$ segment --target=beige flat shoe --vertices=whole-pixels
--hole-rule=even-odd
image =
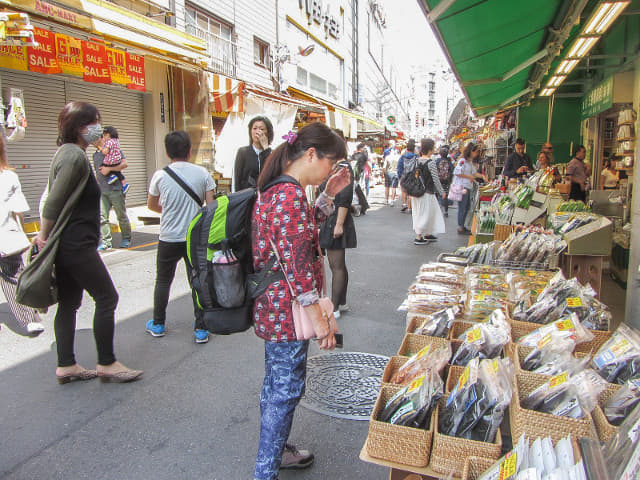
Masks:
[[[72,373],[61,375],[56,375],[59,384],[66,384],[75,381],[84,381],[93,379],[97,377],[98,373],[94,370],[88,370],[86,369],[82,371],[77,373]]]
[[[125,383],[135,381],[139,379],[143,375],[143,371],[139,370],[126,370],[121,372],[113,373],[106,373],[98,372],[97,375],[102,383]]]

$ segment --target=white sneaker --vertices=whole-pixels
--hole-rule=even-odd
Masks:
[[[342,305],[339,305],[339,311],[342,312],[348,312],[350,309],[350,307],[346,304]]]
[[[336,320],[340,318],[341,315],[339,309],[338,311],[334,311],[334,317]]]
[[[35,336],[41,334],[45,329],[42,323],[38,322],[32,322],[27,325],[27,331],[29,335],[33,335]]]

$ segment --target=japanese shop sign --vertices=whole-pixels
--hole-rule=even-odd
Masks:
[[[30,71],[46,74],[53,74],[62,73],[62,70],[58,62],[57,58],[54,33],[48,31],[37,27],[34,28],[34,38],[38,45],[37,47],[27,47],[28,66]]]
[[[613,103],[613,76],[610,76],[586,94],[583,98],[581,106],[581,118],[584,120],[612,107]]]
[[[341,33],[340,28],[341,23],[339,18],[329,13],[329,5],[325,6],[326,0],[299,0],[299,8],[304,10],[308,18],[309,26],[314,22],[319,24],[324,27],[326,34],[331,36],[336,39],[340,38]]]
[[[81,41],[63,34],[56,34],[55,36],[57,59],[62,69],[62,73],[79,77],[83,77],[83,59]]]

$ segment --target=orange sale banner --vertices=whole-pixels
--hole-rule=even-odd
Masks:
[[[95,83],[111,84],[111,79],[105,46],[100,44],[86,41],[82,41],[82,46],[84,70],[83,77],[84,81]]]
[[[55,33],[36,27],[34,28],[34,38],[38,45],[37,47],[27,47],[27,58],[30,71],[46,74],[53,74],[62,73],[62,70],[58,62],[57,57],[55,43]]]
[[[126,54],[127,73],[129,78],[129,83],[127,84],[127,88],[141,91],[146,91],[144,56],[134,55],[127,53]]]
[[[27,56],[26,47],[12,46],[5,45],[0,47],[0,67],[16,70],[28,71],[27,60]]]

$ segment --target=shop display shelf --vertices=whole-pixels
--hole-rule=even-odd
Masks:
[[[396,425],[379,421],[378,418],[388,400],[398,391],[400,387],[382,386],[370,418],[369,430],[366,442],[366,451],[371,457],[415,467],[426,467],[429,462],[434,426],[436,421],[435,412],[431,413],[429,430]]]
[[[523,433],[530,438],[550,436],[554,443],[570,434],[575,438],[585,437],[598,439],[598,435],[591,415],[589,414],[580,419],[557,416],[526,409],[521,406],[521,402],[527,398],[533,390],[550,379],[526,373],[516,373],[515,378],[513,397],[509,410],[510,414],[511,434],[512,438],[519,438]]]
[[[462,480],[478,480],[483,473],[491,467],[492,467],[496,460],[473,456],[469,456],[471,457],[467,457],[462,474]]]

